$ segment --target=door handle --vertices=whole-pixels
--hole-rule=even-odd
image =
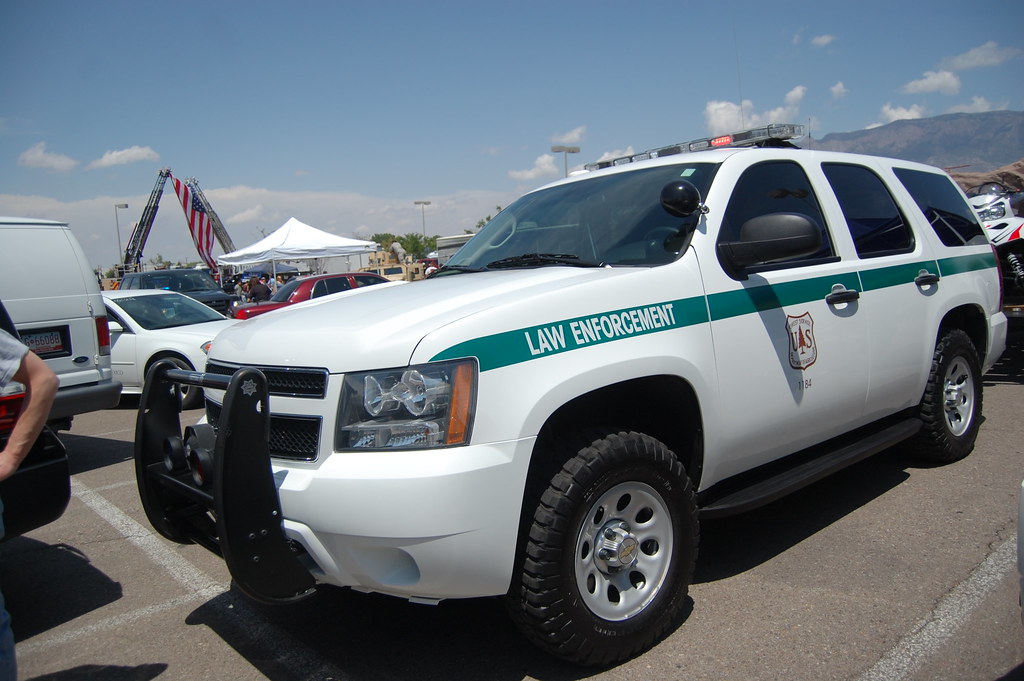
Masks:
[[[922,269],[915,279],[915,284],[921,288],[937,284],[940,278],[938,274],[931,273],[926,270]]]
[[[833,286],[832,291],[825,299],[829,305],[837,305],[852,302],[859,299],[859,291],[852,289],[847,289],[841,284],[837,284]]]

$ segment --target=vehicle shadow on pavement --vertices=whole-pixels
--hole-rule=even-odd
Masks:
[[[62,432],[58,436],[68,449],[69,467],[72,476],[132,460],[134,456],[134,443],[91,436],[82,436]]]
[[[134,667],[110,665],[82,665],[71,669],[33,677],[24,681],[150,681],[157,678],[166,671],[168,665],[160,663],[138,665]]]
[[[234,589],[203,604],[185,620],[189,625],[206,625],[270,680],[283,681],[330,678],[361,679],[415,679],[419,681],[476,681],[480,679],[518,681],[528,676],[549,681],[573,681],[593,675],[598,670],[578,667],[547,656],[522,637],[512,624],[499,598],[445,601],[435,606],[412,604],[400,599],[376,594],[364,594],[327,586],[320,588],[315,596],[296,605],[266,606],[255,603]]]
[[[736,576],[770,560],[896,487],[911,477],[906,469],[915,467],[919,462],[900,452],[899,445],[759,509],[755,512],[701,522],[700,552],[693,583],[712,582]]]
[[[11,615],[16,642],[23,641],[64,624],[116,601],[122,597],[122,586],[94,567],[86,556],[75,547],[63,543],[49,544],[26,537],[14,537],[0,546],[0,577],[7,609]]]

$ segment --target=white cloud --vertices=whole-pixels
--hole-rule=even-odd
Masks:
[[[636,153],[633,146],[629,145],[626,149],[615,150],[604,152],[595,162],[605,161],[632,155]]]
[[[93,161],[86,167],[87,170],[128,164],[140,161],[152,161],[159,160],[159,154],[149,147],[142,147],[135,145],[126,149],[105,152],[101,158]]]
[[[943,62],[944,67],[953,71],[959,71],[982,67],[995,66],[1024,54],[1019,48],[1000,48],[996,42],[989,41],[962,54],[948,59]]]
[[[984,97],[974,96],[970,103],[962,104],[951,107],[947,109],[947,113],[977,113],[1008,109],[1009,104],[1005,102],[997,105],[990,102]]]
[[[796,121],[800,115],[800,105],[807,91],[806,87],[801,85],[795,87],[785,95],[784,105],[761,113],[755,112],[752,101],[746,99],[740,104],[724,101],[709,101],[705,106],[705,120],[709,131],[713,136],[737,131],[742,129],[775,123]]]
[[[909,94],[923,94],[935,92],[949,95],[958,94],[961,84],[958,76],[950,71],[926,71],[922,79],[909,82],[902,88],[902,92]]]
[[[546,177],[557,176],[560,172],[555,163],[555,157],[550,154],[544,154],[536,158],[532,168],[525,170],[512,170],[508,171],[508,176],[513,179],[520,182],[534,181]]]
[[[897,120],[916,119],[923,118],[926,114],[926,109],[920,105],[914,105],[909,108],[899,107],[894,107],[887,103],[881,108],[881,114],[887,124]]]
[[[223,220],[236,247],[245,247],[263,238],[260,228],[268,234],[292,217],[329,232],[349,236],[387,232],[395,234],[421,233],[421,209],[412,203],[423,196],[385,197],[343,192],[290,192],[247,186],[233,186],[225,188],[204,187],[204,193]],[[126,240],[131,231],[131,223],[139,218],[149,196],[149,188],[144,193],[125,195],[101,195],[78,201],[64,201],[46,196],[5,194],[0,191],[0,215],[14,215],[69,222],[91,265],[109,267],[120,255],[111,206],[116,203],[129,203],[130,209],[120,215],[121,236]],[[519,195],[516,189],[506,191],[456,190],[444,195],[428,196],[433,203],[426,212],[426,228],[429,235],[459,234],[474,227],[480,219],[495,212],[495,206],[506,206]],[[198,260],[181,208],[172,192],[165,192],[144,252],[147,261],[159,254],[173,262],[189,262]],[[352,267],[362,266],[353,257]],[[339,259],[338,266],[345,267],[345,259]],[[218,244],[214,254],[222,252]]]
[[[556,135],[551,138],[552,143],[560,145],[575,145],[580,143],[584,138],[586,133],[587,127],[585,126],[580,126],[560,135]]]
[[[829,89],[834,100],[842,99],[848,94],[848,90],[842,81],[839,81]]]
[[[79,162],[67,156],[47,151],[45,142],[40,142],[20,154],[18,158],[18,164],[26,167],[41,168],[64,172],[71,171]]]
[[[238,224],[252,222],[265,222],[274,218],[273,216],[267,213],[262,204],[258,204],[233,215],[224,220],[225,224]]]
[[[833,42],[836,38],[835,36],[827,34],[823,34],[825,35],[817,36],[811,39],[811,44],[817,47],[824,47],[828,45]]]

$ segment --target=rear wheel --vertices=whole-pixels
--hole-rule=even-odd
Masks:
[[[550,653],[580,664],[612,664],[631,657],[654,645],[677,621],[685,604],[696,556],[699,530],[693,488],[676,456],[657,440],[639,433],[608,434],[578,451],[551,480],[535,508],[529,534],[508,601],[514,618],[529,638]]]
[[[942,336],[935,349],[929,379],[919,409],[919,416],[924,424],[915,441],[915,453],[922,458],[943,463],[953,462],[965,457],[973,450],[981,419],[983,393],[980,364],[977,351],[967,334],[959,329],[952,329]]]

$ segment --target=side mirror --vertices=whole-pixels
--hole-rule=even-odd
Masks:
[[[683,218],[688,217],[702,209],[700,191],[691,183],[685,180],[671,182],[664,186],[660,195],[660,201],[663,208],[673,216]]]
[[[718,243],[719,257],[736,269],[741,269],[752,265],[813,254],[819,250],[822,244],[821,231],[817,224],[806,215],[795,213],[771,213],[750,219],[741,226],[738,241]]]
[[[108,323],[109,333],[112,335],[116,333],[123,333],[124,329],[121,324],[108,318]]]

